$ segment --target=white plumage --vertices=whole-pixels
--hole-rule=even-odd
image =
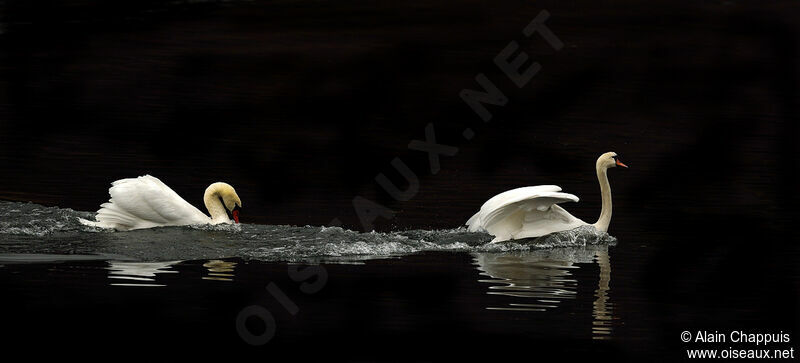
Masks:
[[[578,202],[578,197],[568,193],[561,192],[561,188],[555,185],[540,185],[514,189],[496,195],[483,204],[479,211],[466,222],[469,230],[475,232],[484,231],[494,236],[493,242],[544,236],[550,233],[572,229],[589,224],[573,216],[557,204],[565,202]],[[628,167],[617,159],[617,154],[613,152],[606,152],[598,158],[596,164],[596,171],[601,190],[602,206],[600,217],[593,225],[597,230],[606,232],[610,223],[612,210],[611,191],[607,176],[607,169],[618,166]]]
[[[493,197],[483,204],[479,212],[472,216],[467,223],[470,232],[484,231],[494,236],[493,242],[542,236],[551,233],[576,228],[587,223],[573,216],[556,204],[566,202],[579,202],[578,196],[562,192],[560,187],[553,185],[541,185],[518,188],[501,193]]]
[[[235,210],[234,214],[238,220],[238,207],[242,206],[238,196],[230,185],[223,183],[215,183],[208,187],[204,197],[204,201],[212,217],[206,215],[181,197],[169,187],[158,179],[149,175],[115,181],[109,189],[110,199],[107,203],[103,203],[97,213],[96,222],[80,219],[83,224],[104,228],[111,228],[119,230],[127,230],[167,226],[228,223],[232,223],[225,209]]]

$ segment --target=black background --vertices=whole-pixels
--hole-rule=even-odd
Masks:
[[[197,3],[151,1],[83,2],[6,1],[0,9],[0,198],[94,211],[106,198],[110,181],[149,173],[158,177],[199,208],[204,186],[220,179],[234,185],[243,201],[242,219],[247,223],[326,225],[336,218],[348,229],[364,228],[351,203],[358,195],[394,210],[395,218],[375,220],[376,230],[452,228],[463,224],[486,199],[499,192],[523,185],[556,184],[581,197],[581,203],[564,206],[580,218],[592,222],[599,212],[600,199],[593,168],[597,155],[613,149],[631,169],[610,171],[615,207],[610,232],[622,241],[646,241],[652,248],[641,255],[642,270],[634,279],[650,287],[648,298],[674,304],[685,301],[713,312],[708,321],[725,321],[726,315],[745,308],[762,315],[763,327],[797,326],[798,287],[796,222],[798,153],[798,10],[794,2],[702,1],[505,1],[320,2],[304,1]],[[526,87],[518,89],[492,61],[512,39],[543,68]],[[510,98],[506,107],[489,107],[495,117],[486,124],[458,97],[462,88],[480,89],[474,78],[482,72]],[[419,192],[409,201],[395,201],[373,179],[381,172],[402,187],[402,179],[389,163],[398,156],[419,176]],[[441,156],[441,172],[430,173],[427,154],[407,148],[411,140],[423,140],[427,124],[434,124],[437,142],[459,148],[455,156]],[[521,31],[543,9],[551,14],[547,24],[566,45],[557,52],[537,35],[526,38]],[[472,141],[461,136],[466,127],[476,132]],[[747,300],[735,298],[742,287],[749,289]]]
[[[797,31],[790,3],[692,2],[571,2],[425,2],[397,4],[363,2],[307,3],[303,2],[203,3],[157,2],[9,2],[4,5],[2,44],[2,177],[0,197],[92,211],[105,200],[109,182],[150,172],[200,208],[203,187],[220,179],[234,185],[246,204],[245,220],[258,223],[323,225],[338,216],[347,228],[362,228],[351,203],[359,194],[399,212],[394,221],[377,220],[377,228],[449,228],[463,223],[488,196],[518,185],[557,184],[582,198],[582,205],[570,208],[587,220],[594,219],[599,199],[593,171],[594,161],[600,153],[614,149],[633,169],[611,177],[620,216],[636,215],[650,205],[697,213],[760,214],[773,221],[787,215],[777,210],[792,210],[797,166]],[[522,90],[513,85],[492,61],[512,39],[543,69]],[[483,72],[510,98],[506,107],[489,106],[495,118],[486,124],[457,96],[463,88],[481,90],[473,78]],[[373,179],[381,171],[402,186],[390,163],[398,156],[420,177],[420,191],[410,202],[395,202]],[[438,143],[459,147],[458,155],[442,158],[442,172],[431,176],[426,154],[406,147],[412,139],[424,140],[424,127],[433,122]],[[521,31],[542,9],[551,12],[547,24],[566,45],[557,53],[536,34],[527,39]],[[461,133],[467,126],[475,130],[475,139],[466,142]]]

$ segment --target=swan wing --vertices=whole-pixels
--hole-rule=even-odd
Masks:
[[[136,178],[128,178],[115,181],[109,191],[111,198],[108,202],[101,205],[96,217],[97,221],[94,225],[105,228],[112,228],[120,230],[126,230],[162,226],[196,224],[208,223],[211,219],[186,201],[160,180],[150,175],[146,175]]]
[[[573,229],[583,225],[589,224],[574,216],[557,204],[552,204],[550,208],[544,211],[534,210],[528,211],[522,215],[522,226],[516,233],[511,236],[516,239],[530,238],[543,236],[551,233]]]
[[[486,201],[481,207],[481,211],[487,211],[497,209],[509,204],[528,199],[541,193],[552,192],[559,192],[562,190],[559,186],[553,185],[541,185],[537,186],[531,186],[518,188],[506,191],[495,196]]]
[[[506,206],[525,200],[537,197],[542,193],[555,192],[561,192],[561,187],[554,185],[541,185],[537,186],[531,186],[512,189],[496,195],[489,199],[481,206],[480,210],[467,221],[466,225],[468,225],[470,231],[485,231],[485,217],[493,211],[501,209]]]
[[[557,231],[575,228],[586,223],[575,217],[556,204],[566,202],[575,202],[579,200],[577,196],[562,192],[560,187],[553,185],[543,185],[513,189],[500,194],[488,200],[474,216],[468,220],[469,231],[485,231],[495,236],[494,241],[523,238],[536,237]]]

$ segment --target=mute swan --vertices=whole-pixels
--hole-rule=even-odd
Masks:
[[[572,215],[556,204],[571,201],[575,202],[579,200],[577,196],[562,192],[560,187],[553,185],[540,185],[538,186],[522,187],[504,192],[493,197],[483,204],[480,210],[467,221],[468,230],[473,232],[484,231],[494,236],[493,242],[500,242],[508,240],[545,236],[550,233],[567,230],[588,224]],[[612,203],[610,186],[607,175],[607,169],[618,166],[627,167],[614,152],[608,152],[601,155],[596,161],[596,171],[601,190],[602,206],[599,220],[592,225],[598,230],[606,232],[610,223],[612,212]]]
[[[109,193],[111,198],[108,202],[101,205],[101,209],[97,211],[96,222],[80,219],[82,224],[104,228],[112,228],[120,231],[166,226],[231,223],[239,223],[239,213],[242,203],[234,188],[227,183],[217,182],[209,185],[204,194],[204,203],[209,212],[211,217],[206,215],[186,201],[170,188],[158,179],[149,175],[136,178],[121,179],[112,183]]]

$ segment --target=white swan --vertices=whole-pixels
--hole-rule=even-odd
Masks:
[[[560,231],[568,230],[588,224],[572,215],[556,204],[571,201],[576,202],[580,199],[574,195],[562,192],[560,187],[553,185],[542,185],[513,189],[494,196],[482,205],[481,209],[466,222],[470,232],[484,231],[494,236],[493,242],[499,242],[514,239],[537,237]],[[596,171],[601,190],[602,202],[601,214],[597,222],[593,226],[598,230],[606,232],[610,223],[612,212],[611,192],[606,169],[618,166],[628,167],[618,159],[616,152],[608,152],[601,155],[596,161]]]
[[[158,179],[149,175],[136,178],[128,178],[115,181],[109,191],[111,198],[108,202],[101,205],[101,209],[97,211],[96,221],[80,219],[82,224],[104,228],[112,228],[120,231],[166,226],[231,223],[239,223],[239,213],[242,203],[234,188],[227,183],[219,182],[211,184],[206,190],[204,196],[204,203],[210,214],[209,217],[182,198],[170,188]]]

